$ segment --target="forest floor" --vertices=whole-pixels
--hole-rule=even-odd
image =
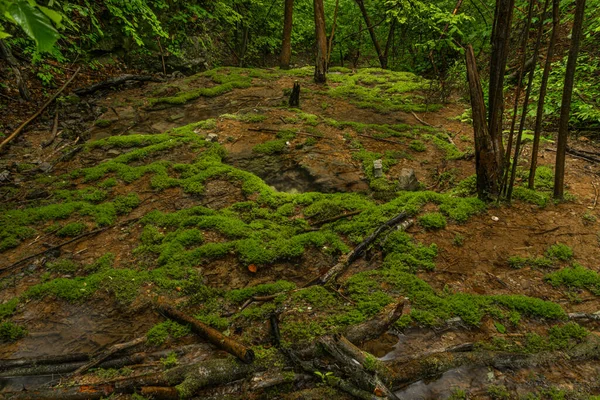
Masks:
[[[361,340],[360,348],[397,371],[404,365],[419,365],[388,380],[393,391],[402,399],[590,398],[600,393],[597,337],[600,326],[600,262],[600,164],[567,156],[567,201],[555,204],[551,198],[555,149],[551,132],[542,142],[535,191],[526,188],[531,147],[528,137],[519,163],[513,204],[483,204],[475,196],[472,126],[459,120],[468,106],[457,99],[438,105],[427,96],[429,83],[411,74],[370,69],[332,69],[327,86],[313,84],[311,67],[291,71],[223,68],[188,77],[80,97],[66,94],[59,99],[59,136],[49,145],[55,111],[49,112],[0,154],[0,359],[0,396],[24,398],[52,385],[80,390],[81,398],[100,398],[97,388],[182,366],[231,357],[163,315],[155,306],[159,298],[254,350],[264,365],[232,383],[224,380],[197,387],[191,392],[181,383],[175,395],[202,398],[282,398],[289,399],[352,398],[328,379],[329,374],[347,378],[331,359],[312,365],[316,373],[304,376],[276,358],[271,336],[273,314],[278,316],[282,347],[300,351],[326,335],[345,333],[405,299],[402,316],[377,338]],[[16,369],[8,359],[28,360],[72,354],[94,355],[107,347],[146,336],[146,343],[123,353],[141,356],[134,365],[98,368],[75,378],[64,372]],[[414,221],[404,230],[387,230],[338,277],[325,286],[309,285],[382,224],[403,211]],[[572,136],[570,146],[592,153],[600,150],[592,138]],[[287,100],[295,80],[301,84],[300,108],[288,108]],[[400,190],[399,178],[409,176],[412,169],[418,181],[410,191]],[[469,361],[460,362],[450,349],[467,344]],[[135,386],[136,394],[115,392],[111,398],[142,398],[143,390]],[[376,176],[373,161],[382,160],[383,177]],[[293,373],[280,381],[264,373]],[[267,300],[244,304],[255,296],[272,296]],[[579,351],[582,345],[592,343],[594,350]],[[452,356],[452,362],[442,362],[442,355]]]

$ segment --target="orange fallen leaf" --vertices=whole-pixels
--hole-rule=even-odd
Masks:
[[[249,266],[247,267],[250,272],[255,273],[257,272],[257,268],[255,264],[249,264],[251,265],[247,265]]]
[[[374,394],[379,397],[383,397],[384,395],[384,393],[382,389],[378,387],[377,386],[374,390]]]

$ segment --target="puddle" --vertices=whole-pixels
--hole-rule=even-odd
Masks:
[[[434,381],[429,381],[420,380],[394,393],[401,399],[422,400],[447,399],[452,395],[455,390],[460,389],[468,391],[474,388],[479,388],[490,384],[490,380],[488,374],[490,373],[486,367],[474,366],[465,366],[452,370],[448,371]]]

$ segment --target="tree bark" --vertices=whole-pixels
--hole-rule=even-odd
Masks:
[[[486,114],[485,105],[481,83],[477,69],[473,48],[470,44],[466,50],[466,55],[467,75],[470,92],[474,133],[476,161],[477,187],[478,197],[483,200],[488,200],[492,196],[499,195],[500,182],[502,175],[502,170],[501,166],[502,158],[498,156],[498,151],[488,127],[485,116]]]
[[[564,198],[565,153],[566,153],[568,134],[568,128],[575,73],[579,49],[585,10],[585,0],[576,0],[575,18],[573,23],[571,44],[566,69],[562,99],[561,104],[561,111],[559,123],[557,147],[557,153],[555,167],[554,198],[561,200]]]
[[[508,202],[511,201],[514,184],[521,146],[523,133],[527,114],[529,100],[532,88],[535,66],[528,73],[528,81],[525,96],[522,107],[520,123],[515,146],[515,150],[511,172],[510,181],[508,182],[507,197]],[[537,61],[541,39],[543,32],[543,21],[549,4],[549,0],[545,0],[544,3],[543,10],[540,16],[540,20],[537,33],[533,56],[536,63]]]
[[[290,69],[291,51],[291,38],[293,23],[293,12],[294,0],[285,0],[284,19],[283,37],[282,44],[282,48],[280,58],[280,69]]]
[[[488,124],[492,148],[496,159],[495,163],[499,166],[500,175],[494,179],[500,180],[503,177],[501,173],[504,168],[504,150],[502,140],[502,130],[504,107],[504,94],[503,90],[504,80],[504,76],[509,49],[509,41],[514,4],[514,0],[497,0],[491,39],[492,50],[490,64],[490,70]],[[490,194],[499,195],[499,183],[494,185],[495,191]]]
[[[339,0],[336,0],[336,5],[335,5],[333,21],[332,26],[331,33],[329,37],[327,51],[327,64],[329,65],[330,63],[331,55],[333,47],[333,41],[336,28],[337,20],[339,5]]]
[[[167,304],[158,302],[157,309],[168,317],[173,319],[181,323],[190,325],[193,332],[208,340],[217,347],[224,350],[237,357],[244,362],[249,364],[253,362],[255,357],[253,350],[234,340],[225,336],[217,330],[175,309],[171,306]]]
[[[387,60],[382,51],[369,17],[364,4],[364,0],[355,0],[361,11],[364,20],[366,24],[374,46],[376,50],[380,63],[382,69],[387,69]]]
[[[16,77],[17,85],[20,95],[24,100],[29,101],[31,100],[30,94],[26,84],[25,80],[22,75],[17,62],[10,50],[3,40],[0,40],[0,55],[7,61]]]
[[[546,56],[546,60],[540,89],[536,115],[536,119],[534,131],[534,136],[532,148],[531,163],[528,185],[529,189],[534,189],[537,164],[537,158],[539,150],[539,145],[541,133],[542,121],[544,110],[545,96],[546,96],[549,77],[556,40],[558,33],[558,29],[560,18],[560,0],[553,0],[553,12],[552,33]]]
[[[314,0],[314,10],[315,28],[317,52],[316,57],[314,79],[316,83],[326,83],[327,61],[327,44],[324,9],[323,0]]]
[[[289,106],[295,108],[299,108],[300,106],[300,85],[298,81],[297,80],[294,84],[292,91],[289,98]]]

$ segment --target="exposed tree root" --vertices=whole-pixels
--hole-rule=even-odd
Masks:
[[[111,78],[85,88],[76,88],[73,92],[79,96],[89,95],[94,93],[99,90],[112,88],[119,85],[123,84],[129,81],[142,81],[162,82],[163,80],[152,76],[144,75],[122,75],[122,76]]]

